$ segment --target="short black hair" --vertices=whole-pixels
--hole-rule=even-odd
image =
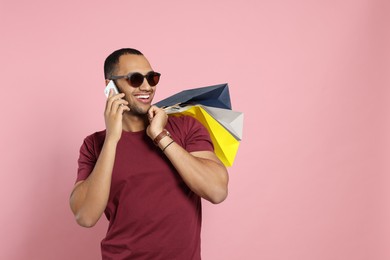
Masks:
[[[104,63],[104,73],[105,79],[110,79],[114,72],[118,63],[119,63],[119,58],[123,55],[128,54],[139,55],[143,55],[140,51],[132,48],[124,48],[117,50],[110,54],[106,59]]]

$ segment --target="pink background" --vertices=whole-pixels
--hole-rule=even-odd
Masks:
[[[103,60],[111,51],[123,47],[135,47],[144,52],[156,70],[163,74],[155,102],[182,89],[229,82],[234,109],[245,113],[244,137],[234,166],[230,168],[230,195],[224,203],[217,206],[204,202],[204,220],[202,238],[202,254],[204,259],[231,260],[241,259],[294,260],[390,260],[389,115],[390,57],[390,2],[386,0],[298,1],[279,0],[223,1],[134,1],[2,1],[0,7],[1,49],[0,53],[2,92],[0,105],[1,117],[1,231],[0,259],[57,259],[100,259],[100,241],[104,235],[107,223],[103,218],[94,229],[85,229],[76,225],[68,205],[68,198],[76,176],[78,150],[85,136],[104,127],[103,115],[104,97]]]

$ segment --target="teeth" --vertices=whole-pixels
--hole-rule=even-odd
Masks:
[[[137,98],[142,99],[148,99],[149,97],[149,95],[140,95],[138,96],[137,97]]]

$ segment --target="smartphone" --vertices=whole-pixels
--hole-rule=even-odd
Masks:
[[[119,94],[119,91],[115,84],[113,80],[110,80],[105,89],[104,88],[104,92],[106,96],[107,98],[108,96],[111,88],[112,90],[113,88],[114,94]]]

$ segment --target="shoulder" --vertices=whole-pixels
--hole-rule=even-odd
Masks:
[[[179,116],[169,116],[168,120],[168,124],[173,125],[171,126],[183,127],[185,126],[190,127],[199,126],[203,126],[197,119],[191,116],[186,115],[183,115]]]
[[[89,135],[84,138],[84,141],[91,142],[93,142],[98,141],[102,139],[104,140],[106,134],[106,130],[101,130],[103,131],[98,131],[93,133]]]
[[[194,129],[201,128],[203,128],[203,125],[196,119],[190,116],[186,116],[185,115],[181,116],[169,116],[167,126],[168,130],[170,130],[173,132],[189,132]]]
[[[84,138],[84,140],[81,149],[86,149],[90,151],[96,150],[97,147],[101,147],[103,144],[105,139],[106,131],[107,130],[103,130],[91,134]]]
[[[198,151],[213,151],[213,146],[210,135],[207,129],[196,119],[190,116],[169,116],[166,128],[171,134],[174,140],[177,142],[185,149],[189,152]]]

